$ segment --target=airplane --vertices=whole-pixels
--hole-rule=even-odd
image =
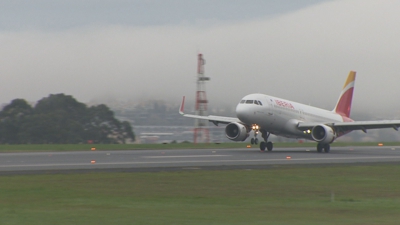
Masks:
[[[267,140],[271,134],[290,138],[305,139],[317,142],[317,152],[330,153],[330,144],[340,137],[354,130],[360,130],[366,133],[368,129],[394,128],[397,132],[400,125],[400,120],[355,121],[350,118],[351,107],[356,76],[356,71],[350,71],[339,97],[336,105],[332,111],[327,110],[272,96],[258,93],[246,95],[239,103],[236,108],[236,113],[237,117],[226,117],[209,115],[203,116],[184,113],[185,96],[183,97],[179,112],[183,116],[191,118],[207,120],[218,126],[218,124],[226,124],[225,131],[227,138],[233,141],[244,141],[250,136],[250,132],[254,130],[254,136],[251,140],[251,144],[258,144],[258,140],[257,136],[260,132],[264,141],[261,141],[259,146],[261,151],[272,151],[273,147],[273,143]]]

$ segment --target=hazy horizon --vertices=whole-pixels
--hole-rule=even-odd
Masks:
[[[198,53],[203,53],[206,60],[205,73],[212,79],[207,84],[207,94],[210,104],[235,105],[244,96],[251,93],[263,93],[327,109],[333,109],[349,70],[358,71],[352,112],[367,110],[370,115],[400,115],[400,107],[396,98],[400,93],[397,87],[400,77],[396,74],[400,66],[396,60],[400,54],[400,30],[396,28],[400,21],[400,16],[397,12],[400,2],[389,0],[382,3],[371,0],[337,1],[309,0],[287,2],[279,1],[206,1],[206,5],[199,1],[182,1],[178,0],[160,1],[78,1],[52,2],[44,0],[22,1],[0,2],[0,56],[1,90],[0,103],[8,103],[18,97],[34,102],[50,94],[63,93],[74,96],[79,102],[88,102],[100,99],[112,99],[140,101],[144,99],[160,99],[179,104],[183,95],[187,96],[187,102],[193,102],[195,97],[196,61]]]

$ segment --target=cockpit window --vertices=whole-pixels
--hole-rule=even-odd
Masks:
[[[240,102],[240,104],[254,104],[262,106],[263,104],[262,105],[261,101],[257,100],[248,100],[242,99]]]

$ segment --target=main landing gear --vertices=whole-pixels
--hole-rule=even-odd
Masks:
[[[317,146],[317,151],[318,153],[322,153],[324,151],[325,153],[329,153],[330,151],[330,144],[326,144],[318,143]]]
[[[268,139],[270,135],[270,133],[265,131],[260,131],[262,132],[262,136],[265,141],[266,142],[261,142],[260,145],[260,149],[261,151],[265,151],[266,148],[268,151],[272,151],[273,147],[273,143],[272,142],[268,142]]]

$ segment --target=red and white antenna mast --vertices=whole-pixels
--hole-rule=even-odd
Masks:
[[[206,116],[207,114],[207,105],[208,103],[206,95],[205,86],[205,81],[209,81],[210,79],[209,77],[205,77],[204,73],[204,69],[205,61],[202,54],[198,54],[198,58],[197,79],[196,104],[195,109],[196,115]],[[209,143],[209,130],[207,126],[208,125],[206,120],[195,119],[194,138],[194,143]]]

